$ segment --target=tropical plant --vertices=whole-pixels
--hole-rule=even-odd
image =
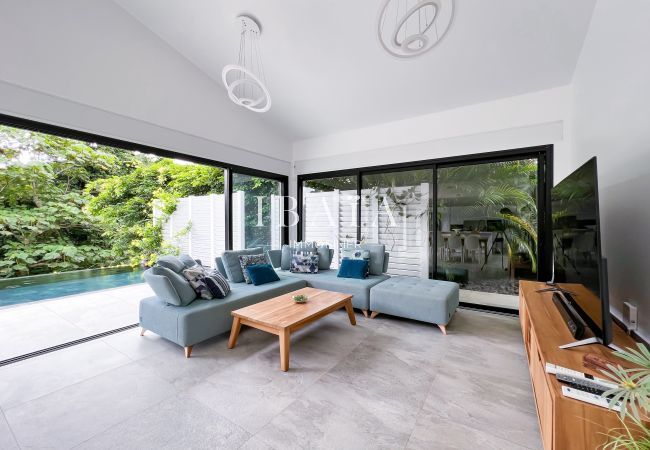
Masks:
[[[601,447],[606,450],[623,449],[645,450],[650,449],[650,430],[644,421],[650,409],[650,352],[646,346],[639,343],[636,349],[630,348],[614,352],[615,355],[638,366],[630,369],[624,368],[619,365],[608,365],[608,370],[601,371],[618,386],[603,393],[603,397],[608,398],[610,408],[620,407],[620,415],[621,427],[610,430],[607,434],[607,442]],[[631,423],[626,422],[627,417]]]

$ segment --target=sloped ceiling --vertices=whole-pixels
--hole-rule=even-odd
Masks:
[[[210,77],[219,84],[222,66],[237,61],[239,27],[235,16],[247,12],[259,19],[263,27],[262,54],[268,83],[273,99],[273,109],[262,117],[291,140],[298,140],[521,94],[569,84],[588,28],[595,0],[455,0],[455,18],[448,35],[440,45],[422,57],[409,60],[399,60],[386,54],[378,43],[375,32],[377,13],[382,0],[330,0],[316,1],[294,0],[192,0],[113,0]]]

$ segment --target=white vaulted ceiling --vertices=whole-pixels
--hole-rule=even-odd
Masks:
[[[376,35],[376,19],[381,0],[191,0],[113,0],[193,64],[219,84],[223,66],[236,61],[239,42],[237,15],[247,13],[257,18],[262,26],[262,55],[269,89],[273,98],[273,108],[262,117],[292,141],[420,115],[569,84],[588,28],[595,0],[457,0],[454,21],[445,39],[433,50],[418,58],[401,60],[389,56],[379,45]]]

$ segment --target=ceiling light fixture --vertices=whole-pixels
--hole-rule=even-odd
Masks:
[[[403,58],[419,56],[432,48],[439,43],[447,32],[452,22],[454,5],[452,0],[385,0],[379,11],[377,32],[379,40],[382,46],[387,52],[396,57]]]
[[[228,92],[229,98],[236,104],[255,112],[262,113],[268,111],[271,106],[271,99],[267,86],[261,58],[260,45],[260,38],[261,30],[258,22],[248,16],[242,15],[237,18],[241,23],[241,30],[238,63],[225,66],[222,72],[222,80]]]

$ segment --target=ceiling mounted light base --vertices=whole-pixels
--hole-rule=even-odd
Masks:
[[[222,80],[227,90],[229,98],[236,104],[252,111],[262,113],[268,111],[271,106],[271,98],[266,83],[262,62],[259,42],[261,31],[259,24],[256,20],[249,16],[242,15],[237,18],[240,22],[241,26],[240,43],[238,63],[225,66],[222,71]]]
[[[403,58],[413,57],[421,55],[428,51],[440,42],[449,29],[452,22],[454,5],[453,0],[385,0],[379,11],[377,30],[379,40],[383,48],[390,54],[396,57]]]

